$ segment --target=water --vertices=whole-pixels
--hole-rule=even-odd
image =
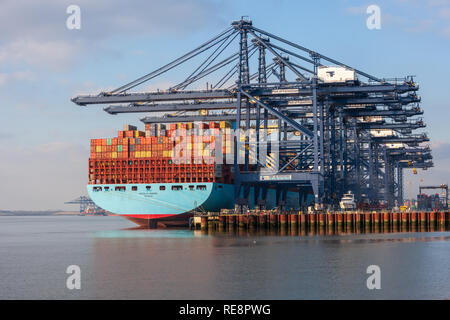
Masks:
[[[179,230],[136,230],[131,222],[119,217],[44,216],[36,217],[0,217],[0,299],[338,299],[450,299],[450,232],[366,234],[322,236],[317,235],[297,236],[232,235],[228,234],[205,235],[199,231]],[[66,285],[66,267],[74,264],[81,267],[81,290],[67,290]],[[370,265],[378,265],[381,269],[381,290],[368,290],[366,268]]]

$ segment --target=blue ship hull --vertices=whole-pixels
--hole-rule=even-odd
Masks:
[[[112,184],[106,184],[88,185],[87,190],[90,197],[98,206],[108,211],[125,217],[139,224],[148,224],[148,220],[153,219],[164,219],[178,216],[178,220],[182,220],[186,221],[193,211],[201,211],[218,212],[222,209],[232,209],[234,206],[234,185],[218,183],[166,183],[162,184],[126,184],[122,185]],[[298,208],[298,193],[288,192],[286,208]],[[269,209],[275,207],[276,203],[276,191],[269,189],[267,194],[266,205]],[[250,207],[254,206],[253,192],[251,190],[249,199]]]
[[[117,185],[87,185],[89,195],[96,205],[108,211],[121,215],[176,215],[188,212],[196,209],[208,211],[218,211],[222,208],[232,208],[234,199],[234,190],[233,185],[216,183],[166,183],[162,184],[131,184],[119,185],[126,188],[122,191],[116,190]],[[146,189],[148,185],[151,189]],[[105,187],[109,189],[106,192]]]

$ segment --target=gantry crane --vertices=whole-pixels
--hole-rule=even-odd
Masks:
[[[235,139],[235,153],[234,158],[236,203],[248,203],[250,186],[254,186],[254,198],[263,206],[268,188],[277,188],[277,205],[283,206],[288,189],[299,191],[301,205],[305,204],[309,194],[313,194],[315,204],[335,207],[344,193],[351,189],[358,202],[381,203],[389,207],[403,202],[403,170],[407,168],[428,168],[433,166],[430,148],[423,144],[430,140],[425,133],[415,134],[416,130],[426,127],[419,116],[423,114],[418,93],[419,87],[412,76],[391,79],[379,78],[254,26],[250,19],[245,17],[231,23],[231,27],[194,49],[160,68],[114,90],[94,95],[77,96],[71,100],[81,106],[100,104],[108,105],[103,109],[110,114],[131,113],[147,113],[141,120],[145,123],[160,123],[232,120],[245,136],[244,147],[245,153],[243,166],[239,166],[236,152],[239,148],[239,139]],[[144,92],[132,92],[136,87],[168,72],[182,64],[189,65],[196,59],[200,61],[183,81],[162,91]],[[264,133],[273,123],[278,127],[279,169],[269,175],[263,169],[265,164],[258,143],[267,138]],[[327,71],[331,64],[356,76],[342,81],[328,81],[325,77],[333,77],[335,71]],[[248,132],[250,128],[256,129],[256,153],[250,156],[252,141]],[[207,90],[196,89],[195,84],[208,80]]]
[[[79,210],[80,214],[85,214],[88,210],[88,209],[92,210],[95,214],[101,215],[105,215],[106,214],[105,210],[104,210],[96,205],[89,197],[83,196],[81,196],[71,201],[65,202],[65,204],[79,204],[80,208]]]

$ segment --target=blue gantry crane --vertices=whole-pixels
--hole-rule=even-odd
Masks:
[[[392,207],[403,204],[403,170],[410,168],[428,168],[433,166],[430,147],[425,144],[430,140],[425,132],[415,133],[425,127],[418,93],[419,87],[412,76],[397,78],[379,78],[254,26],[250,18],[244,17],[237,21],[233,21],[230,27],[201,45],[169,63],[114,90],[94,95],[77,96],[71,100],[80,106],[106,104],[104,110],[110,114],[131,113],[147,113],[141,120],[145,123],[161,123],[207,121],[233,121],[244,133],[244,164],[239,166],[236,151],[234,157],[236,204],[243,205],[248,202],[250,186],[254,186],[254,196],[259,206],[264,206],[267,188],[277,188],[277,203],[281,208],[285,202],[287,190],[298,190],[302,206],[310,193],[314,195],[314,203],[320,207],[337,207],[340,199],[349,190],[353,192],[358,203],[373,206]],[[263,169],[264,163],[252,162],[252,158],[260,159],[259,143],[255,149],[256,154],[252,155],[249,129],[254,128],[258,142],[264,138],[269,127],[274,124],[278,127],[279,166],[277,171],[268,175]],[[145,92],[134,91],[135,88],[182,65],[201,59],[192,72],[178,84],[161,91]],[[206,89],[198,90],[199,81],[208,81]],[[235,139],[235,151],[238,147],[239,139]]]

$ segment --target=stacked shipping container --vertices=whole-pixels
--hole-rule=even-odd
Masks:
[[[444,209],[445,207],[445,200],[440,198],[439,194],[430,195],[424,194],[418,194],[417,197],[417,208],[421,210],[437,210]]]
[[[232,154],[232,139],[231,125],[226,122],[212,122],[208,124],[202,123],[195,125],[191,123],[182,123],[166,125],[160,124],[147,124],[144,132],[137,130],[135,126],[126,125],[123,131],[119,131],[117,137],[105,139],[91,139],[91,153],[89,161],[89,184],[155,183],[212,182],[232,183],[232,169],[230,165],[215,164],[215,158],[220,152],[216,152],[218,146],[221,148],[221,155]]]

